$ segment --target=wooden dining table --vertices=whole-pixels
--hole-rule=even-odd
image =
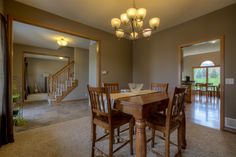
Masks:
[[[140,94],[136,93],[138,94],[125,95],[125,93],[123,97],[116,94],[111,95],[111,99],[115,99],[115,104],[114,108],[120,110],[125,113],[132,115],[135,119],[136,135],[136,157],[146,157],[147,155],[147,149],[146,142],[147,144],[146,135],[146,119],[148,118],[149,114],[152,110],[154,110],[160,105],[164,103],[168,103],[169,99],[168,94],[164,93],[160,93],[151,91],[147,91]],[[185,129],[186,125],[185,124],[185,119],[184,122],[182,130],[182,140],[181,138],[182,144],[182,148],[186,148],[186,136]]]

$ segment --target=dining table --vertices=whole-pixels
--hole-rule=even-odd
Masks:
[[[135,151],[136,153],[136,157],[145,157],[147,156],[147,152],[146,125],[146,120],[149,116],[150,112],[157,109],[159,105],[164,104],[168,104],[169,100],[169,97],[167,93],[162,93],[150,90],[140,90],[142,91],[135,92],[113,93],[110,95],[112,100],[114,101],[114,108],[123,112],[131,115],[135,118],[136,138],[136,147]],[[186,148],[186,130],[185,113],[183,113],[184,115],[184,120],[183,125],[180,126],[184,127],[180,130],[182,130],[181,143],[182,148]]]

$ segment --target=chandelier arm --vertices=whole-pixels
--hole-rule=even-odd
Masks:
[[[132,33],[134,33],[135,32],[134,27],[133,20],[131,21],[131,25]]]

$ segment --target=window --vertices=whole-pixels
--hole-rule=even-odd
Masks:
[[[202,67],[209,66],[215,66],[214,62],[213,62],[209,60],[205,60],[207,61],[203,61],[200,66]]]
[[[197,83],[210,83],[216,86],[218,86],[220,83],[220,68],[219,66],[215,66],[214,62],[210,61],[211,60],[207,60],[203,62],[202,62],[200,66],[201,67],[193,67],[193,78],[196,84]]]

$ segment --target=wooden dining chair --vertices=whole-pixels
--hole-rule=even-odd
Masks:
[[[88,84],[88,90],[91,104],[92,120],[91,119],[92,127],[92,146],[91,157],[94,157],[95,153],[95,149],[96,150],[104,155],[111,157],[114,155],[112,154],[116,152],[120,149],[129,143],[130,143],[130,153],[132,156],[133,152],[133,118],[132,116],[116,110],[113,110],[111,106],[110,93],[109,93],[107,88],[103,87],[90,87]],[[129,140],[127,140],[120,146],[114,150],[113,151],[114,135],[114,130],[126,124],[129,124]],[[109,136],[109,151],[108,155],[104,152],[101,150],[97,148],[95,143],[106,137],[107,136]],[[96,127],[99,126],[104,129],[108,132],[103,136],[99,138],[96,137]],[[119,138],[121,137],[116,137]]]
[[[153,90],[159,92],[168,94],[168,85],[170,84],[166,83],[151,83],[151,88],[150,86],[151,90]],[[157,111],[155,112],[161,112],[165,113],[166,111],[166,107],[167,109],[168,104],[161,102],[163,103],[158,104]]]
[[[169,103],[166,115],[161,113],[155,114],[151,114],[151,116],[147,119],[147,123],[148,125],[152,130],[152,147],[154,147],[155,143],[155,135],[156,137],[155,131],[159,131],[159,132],[163,133],[164,136],[158,136],[159,137],[164,140],[165,140],[165,157],[169,157],[170,155],[170,144],[172,144],[178,147],[178,152],[175,154],[181,156],[181,146],[182,140],[181,142],[182,136],[182,132],[184,131],[181,125],[182,123],[183,125],[184,117],[184,104],[186,92],[186,88],[178,88],[176,87],[175,89],[173,98],[171,103]],[[178,144],[174,144],[174,143],[170,141],[170,134],[177,129],[177,138]],[[153,152],[157,154],[161,156],[161,154],[155,151]]]
[[[119,83],[104,83],[104,85],[103,83],[104,87],[108,89],[109,93],[119,93],[120,92]]]
[[[151,90],[154,90],[160,92],[169,94],[168,93],[168,85],[170,84],[166,83],[151,83]]]

